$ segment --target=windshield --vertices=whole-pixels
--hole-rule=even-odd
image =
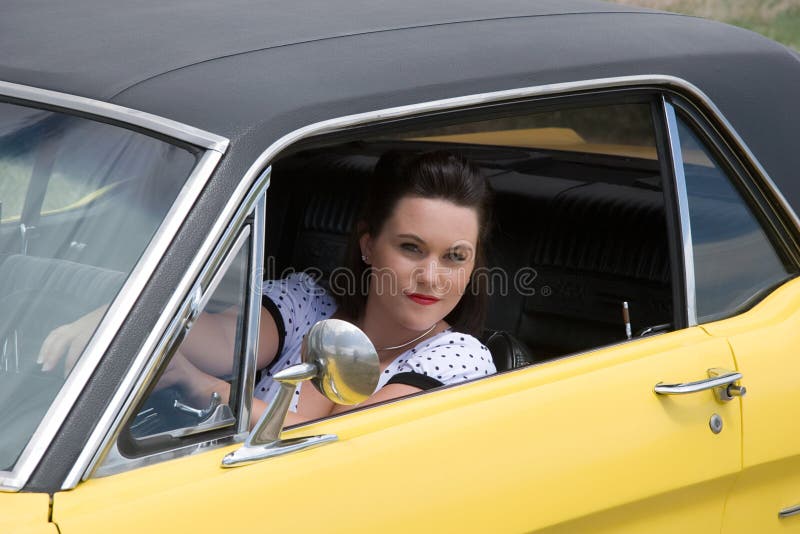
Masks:
[[[0,102],[0,470],[10,470],[44,416],[100,320],[156,231],[197,162],[200,153],[134,131],[80,117]]]

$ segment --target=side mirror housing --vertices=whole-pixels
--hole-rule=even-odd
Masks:
[[[275,456],[316,446],[339,439],[336,435],[331,434],[282,440],[280,436],[293,393],[298,383],[309,380],[324,395],[336,404],[351,405],[363,402],[375,391],[379,378],[379,361],[376,349],[364,332],[351,323],[336,319],[328,319],[316,323],[307,334],[302,354],[302,362],[274,374],[273,378],[281,384],[279,393],[259,420],[242,447],[224,457],[222,461],[222,467],[233,467],[243,465]]]

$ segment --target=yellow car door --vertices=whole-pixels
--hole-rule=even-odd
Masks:
[[[697,327],[622,344],[359,411],[292,430],[290,436],[337,433],[338,442],[232,469],[221,468],[222,457],[234,448],[220,449],[83,482],[75,489],[53,495],[53,517],[61,533],[174,531],[208,532],[258,530],[266,532],[407,532],[415,530],[473,532],[574,531],[642,532],[719,530],[725,496],[740,468],[741,428],[738,403],[719,403],[709,389],[685,395],[656,395],[655,385],[708,379],[707,368],[734,367],[727,340],[710,336]],[[718,426],[708,424],[717,415]]]
[[[800,345],[800,281],[795,280],[776,291],[756,308],[741,316],[707,325],[706,329],[714,335],[729,339],[738,367],[743,376],[742,383],[748,390],[742,401],[743,434],[743,473],[737,481],[726,507],[723,532],[783,532],[787,529],[800,529],[800,517],[794,517],[800,510],[800,428],[798,414],[800,407],[800,388],[798,384],[798,362],[795,348]]]
[[[0,532],[8,532],[16,534],[57,534],[58,530],[54,524],[49,522],[49,495],[45,493],[0,493]]]

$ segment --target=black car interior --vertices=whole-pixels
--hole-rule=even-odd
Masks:
[[[460,153],[477,163],[491,184],[495,195],[491,233],[487,247],[489,268],[505,274],[505,283],[493,283],[484,341],[493,352],[500,371],[626,340],[622,311],[623,301],[628,303],[633,336],[671,328],[672,315],[671,282],[663,197],[658,162],[617,156],[577,154],[566,152],[434,142],[392,140],[348,143],[300,151],[275,161],[268,197],[265,277],[276,277],[290,270],[317,269],[324,278],[340,265],[375,163],[383,152],[398,148],[423,151],[446,148]],[[125,278],[120,272],[57,258],[45,259],[15,253],[1,261],[0,298],[10,306],[16,296],[33,291],[50,295],[48,307],[63,300],[66,308],[58,316],[72,321],[110,299]],[[5,315],[13,324],[20,320],[17,312]],[[59,325],[41,325],[45,332]],[[42,288],[44,278],[52,287]]]
[[[376,161],[386,150],[400,148],[424,151],[445,148],[458,152],[477,163],[490,181],[495,194],[491,235],[488,245],[489,268],[505,271],[507,286],[493,285],[484,341],[491,350],[500,371],[626,340],[623,303],[628,302],[632,335],[643,335],[672,328],[672,295],[664,202],[657,162],[613,156],[580,157],[564,152],[413,141],[352,143],[298,152],[275,162],[268,198],[266,240],[267,276],[278,276],[287,269],[302,270],[313,269],[324,277],[341,265],[350,232],[357,220],[361,201]]]

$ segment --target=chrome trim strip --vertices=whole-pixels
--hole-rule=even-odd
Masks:
[[[687,323],[688,327],[697,326],[695,272],[691,228],[689,212],[688,197],[685,179],[684,165],[674,107],[662,96],[662,103],[667,125],[667,135],[673,172],[675,179],[676,195],[679,211],[680,230],[682,238],[682,246],[685,280],[685,288]]]
[[[67,379],[17,461],[12,472],[0,472],[0,491],[15,491],[22,488],[41,459],[117,332],[157,265],[221,158],[222,153],[210,150],[205,152],[184,185],[162,223],[112,303]]]
[[[793,505],[795,506],[788,507],[780,510],[778,515],[780,519],[789,517],[800,514],[800,505]]]
[[[192,454],[215,449],[243,442],[247,436],[246,432],[210,441],[198,443],[138,458],[132,460],[123,456],[116,447],[116,441],[107,454],[102,465],[97,468],[93,476],[98,477],[104,477],[127,471],[134,468],[139,468]]]
[[[267,168],[250,188],[250,180],[242,181],[225,207],[191,264],[142,347],[133,360],[128,372],[106,408],[82,452],[62,485],[62,489],[72,489],[80,480],[90,478],[101,464],[103,459],[115,443],[122,426],[129,413],[141,399],[144,388],[156,371],[170,345],[173,336],[179,327],[191,304],[193,289],[203,284],[203,278],[213,274],[238,233],[241,226],[269,185],[271,167]],[[139,465],[138,460],[129,460],[128,467]],[[230,213],[234,213],[231,222],[227,223]],[[209,450],[206,446],[196,450]],[[153,463],[153,459],[147,456],[149,463]]]
[[[252,393],[255,386],[256,368],[261,311],[261,287],[264,275],[264,245],[266,218],[266,191],[259,198],[256,203],[253,226],[253,233],[251,255],[249,294],[247,326],[244,367],[242,371],[243,383],[240,389],[242,395],[240,406],[238,431],[248,433],[250,428],[250,418],[252,406]]]
[[[57,107],[115,120],[159,133],[206,149],[224,153],[228,147],[229,141],[224,137],[165,118],[110,103],[54,91],[0,81],[0,96],[4,96]]]
[[[742,140],[706,95],[694,85],[674,76],[655,74],[633,76],[625,76],[545,85],[457,97],[397,107],[340,117],[314,123],[292,131],[278,139],[263,151],[250,166],[197,255],[195,260],[186,274],[186,279],[193,279],[214,243],[224,231],[227,222],[236,206],[247,196],[248,184],[257,180],[260,172],[276,155],[287,147],[305,138],[381,121],[411,117],[436,112],[493,103],[511,102],[516,100],[555,95],[564,93],[618,88],[653,87],[664,89],[674,89],[702,103],[715,117],[725,129],[723,133],[731,138],[759,171],[763,180],[771,186],[776,197],[782,200],[784,207],[800,231],[800,221]],[[82,479],[90,477],[97,464],[111,447],[110,421],[116,418],[124,403],[124,399],[115,394],[88,442],[84,452],[65,480],[62,489],[71,489]],[[154,350],[157,343],[156,333],[165,331],[167,320],[162,318],[148,338],[125,379],[126,393],[143,367],[141,360]],[[190,284],[182,282],[165,308],[163,316],[171,316],[177,312],[178,306]],[[90,463],[85,459],[94,455]]]

